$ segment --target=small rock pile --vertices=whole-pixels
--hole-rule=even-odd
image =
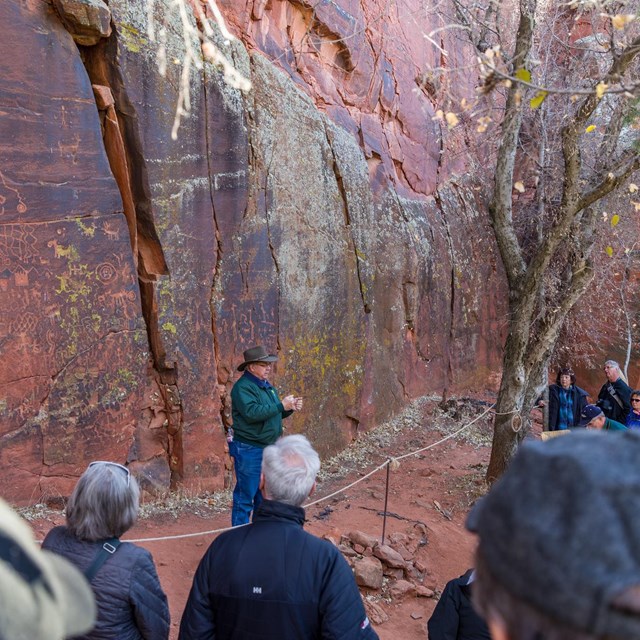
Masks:
[[[425,597],[430,598],[434,596],[435,584],[424,564],[415,558],[417,549],[427,543],[427,529],[423,524],[417,523],[412,534],[406,534],[398,532],[390,535],[383,545],[378,538],[361,531],[352,531],[341,536],[339,543],[331,536],[324,536],[337,546],[354,571],[356,582],[366,594],[373,592],[390,601],[397,601],[411,597]],[[365,597],[365,605],[370,619],[377,624],[383,623],[388,617],[382,608]]]

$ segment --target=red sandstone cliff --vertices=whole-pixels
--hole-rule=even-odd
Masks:
[[[0,85],[0,342],[2,346],[0,451],[4,497],[26,502],[67,493],[90,459],[129,461],[148,487],[164,488],[179,482],[194,490],[222,487],[226,457],[222,422],[228,414],[225,398],[244,348],[260,342],[279,353],[276,386],[307,397],[304,413],[294,416],[292,428],[307,433],[323,453],[336,451],[358,433],[384,419],[418,395],[492,387],[500,364],[505,291],[493,238],[474,184],[482,180],[487,150],[472,143],[465,125],[450,131],[434,117],[436,110],[473,93],[474,77],[429,72],[430,68],[466,66],[473,54],[463,46],[450,46],[457,33],[441,30],[430,44],[424,35],[441,27],[441,18],[424,7],[344,0],[316,3],[275,0],[222,4],[227,20],[242,42],[231,45],[231,57],[254,85],[246,96],[228,86],[210,63],[191,70],[191,112],[181,123],[177,141],[171,138],[184,50],[177,18],[161,0],[152,3],[156,32],[166,27],[167,75],[158,74],[159,41],[150,42],[145,4],[111,0],[96,35],[80,34],[50,2],[7,0],[0,5],[0,52],[4,61]]]

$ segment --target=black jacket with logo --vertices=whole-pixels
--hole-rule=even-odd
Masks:
[[[335,546],[304,531],[304,509],[265,499],[257,509],[252,524],[222,533],[209,547],[198,567],[180,626],[179,640],[280,640],[297,639],[374,640],[378,638],[367,619],[361,597],[349,566]]]

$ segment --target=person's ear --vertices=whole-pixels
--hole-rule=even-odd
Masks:
[[[492,640],[509,640],[509,636],[508,636],[505,623],[500,618],[492,617],[487,620],[487,625],[489,628]]]
[[[309,498],[315,491],[317,486],[317,482],[314,481],[314,483],[308,495]]]
[[[265,478],[264,473],[261,472],[260,476],[259,489],[264,495],[265,483]]]

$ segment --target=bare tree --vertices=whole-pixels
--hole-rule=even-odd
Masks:
[[[504,350],[502,378],[497,400],[493,443],[487,478],[491,482],[501,475],[530,426],[530,412],[546,383],[546,372],[566,316],[585,291],[594,276],[591,253],[596,226],[600,219],[598,207],[612,192],[621,191],[640,167],[638,131],[638,113],[640,40],[636,6],[630,2],[602,2],[548,3],[541,0],[518,0],[518,26],[510,45],[496,25],[509,23],[501,18],[498,2],[477,3],[455,0],[456,17],[463,21],[480,56],[484,94],[500,93],[503,116],[498,126],[498,145],[495,175],[489,199],[489,210],[509,289],[508,333]],[[580,39],[574,33],[575,24],[588,33]]]

